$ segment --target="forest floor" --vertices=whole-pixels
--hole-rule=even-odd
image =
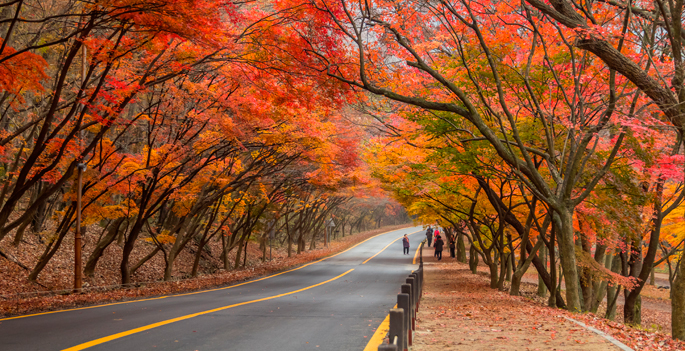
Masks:
[[[657,279],[657,286],[651,285],[645,285],[641,293],[642,305],[641,321],[642,328],[648,331],[658,331],[666,333],[671,333],[671,306],[669,290],[662,289],[658,289],[659,282]],[[531,266],[524,276],[521,282],[526,282],[536,286],[534,290],[530,292],[522,291],[528,297],[544,304],[547,299],[536,296],[538,278],[534,267]],[[623,324],[623,315],[624,297],[622,291],[617,300],[616,316],[615,321]],[[606,298],[598,310],[597,316],[604,316],[606,311]],[[667,278],[664,285],[668,284]]]
[[[388,226],[347,236],[331,242],[328,248],[320,248],[287,257],[287,247],[275,247],[271,253],[272,260],[268,260],[269,254],[267,247],[266,261],[262,261],[262,251],[257,243],[250,242],[248,246],[248,259],[245,267],[226,271],[217,269],[212,273],[201,274],[194,278],[188,278],[189,267],[179,264],[175,271],[175,279],[167,282],[155,280],[164,275],[164,263],[162,259],[148,261],[134,278],[135,283],[127,288],[117,285],[119,279],[117,258],[121,247],[114,244],[100,261],[95,277],[83,285],[88,287],[79,293],[72,293],[70,287],[73,282],[73,260],[69,261],[70,249],[57,254],[41,275],[37,283],[30,282],[26,279],[28,272],[14,262],[0,256],[0,317],[68,308],[184,292],[231,284],[241,281],[294,267],[332,254],[343,250],[370,237],[389,231],[411,226],[411,224]],[[33,256],[40,254],[39,250],[18,249],[5,242],[0,248],[14,260],[30,262]],[[205,265],[212,264],[216,266],[218,262],[205,262]],[[135,253],[143,257],[145,253]]]
[[[542,298],[533,298],[537,291],[537,285],[523,281],[521,288],[522,296],[511,296],[506,292],[489,288],[489,275],[486,267],[479,267],[479,274],[472,274],[467,265],[445,256],[441,262],[432,257],[432,247],[424,250],[424,291],[417,317],[413,351],[443,350],[620,350],[604,337],[566,319],[571,318],[601,331],[636,350],[685,350],[685,343],[674,341],[668,334],[629,327],[619,322],[614,322],[589,314],[574,314],[563,310],[547,307]]]

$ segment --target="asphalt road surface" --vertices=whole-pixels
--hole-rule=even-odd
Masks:
[[[192,350],[294,350],[363,350],[378,326],[396,302],[396,294],[409,273],[418,266],[411,263],[419,243],[425,237],[419,227],[394,231],[374,237],[345,252],[299,268],[222,288],[116,304],[42,314],[0,319],[0,350]],[[410,255],[403,255],[401,239],[402,235],[412,233]]]

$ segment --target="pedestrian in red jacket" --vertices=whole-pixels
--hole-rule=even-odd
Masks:
[[[436,228],[433,233],[434,237],[433,244],[435,248],[435,244],[437,241],[438,237],[440,237],[438,228],[436,226]],[[437,248],[436,248],[434,253],[434,257],[437,257]]]

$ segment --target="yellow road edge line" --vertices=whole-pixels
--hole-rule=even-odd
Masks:
[[[377,253],[370,257],[361,264],[365,264],[372,259],[381,253],[391,245],[402,238],[403,237],[399,237],[394,240],[387,245]],[[420,232],[414,232],[407,235],[412,235]]]
[[[0,322],[9,320],[35,316],[44,315],[62,312],[82,310],[115,305],[146,301],[162,299],[170,296],[161,296],[152,298],[136,300],[124,301],[98,305],[70,309],[62,310],[50,311],[39,313],[27,315],[22,315],[18,316],[8,317],[0,319]]]
[[[268,300],[293,294],[326,284],[342,277],[354,270],[353,268],[344,273],[323,282],[303,288],[286,293],[249,301],[239,303],[221,307],[201,312],[199,312],[151,324],[112,335],[87,342],[62,350],[63,351],[75,351],[82,350],[101,344],[120,338],[159,327],[176,322],[192,318],[199,316],[216,312],[240,306]]]
[[[98,305],[77,308],[43,312],[39,313],[24,315],[2,318],[0,318],[0,322],[3,321],[43,315],[56,313],[73,311],[124,304],[154,300],[172,297],[177,297],[216,291],[229,289],[248,284],[260,281],[287,273],[301,269],[313,264],[317,263],[344,253],[362,244],[367,241],[382,235],[397,231],[402,229],[397,229],[378,234],[368,238],[338,253],[309,263],[296,268],[281,272],[265,277],[225,287],[199,291],[188,293],[171,295],[145,299],[138,300],[124,301]]]
[[[381,323],[374,334],[370,339],[368,343],[363,351],[377,351],[378,346],[382,344],[385,337],[389,331],[389,313]],[[393,308],[397,308],[396,304]]]
[[[420,243],[419,246],[418,246],[413,259],[412,264],[416,264],[419,253],[420,249],[421,251],[422,246]]]

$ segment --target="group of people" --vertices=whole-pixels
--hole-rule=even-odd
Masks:
[[[432,244],[434,248],[434,257],[437,257],[440,261],[442,258],[442,253],[445,242],[444,242],[437,226],[434,230],[431,226],[428,226],[426,233],[427,242],[429,248]],[[455,258],[455,251],[456,243],[454,239],[448,235],[449,242],[450,256]]]
[[[435,250],[434,255],[438,260],[442,260],[442,253],[445,243],[442,239],[438,227],[434,229],[429,225],[426,231],[426,235],[428,247],[433,246]],[[449,242],[450,256],[454,258],[456,256],[455,251],[456,243],[454,239],[448,235]],[[405,234],[402,239],[404,251],[404,255],[409,254],[409,240],[407,235]]]

